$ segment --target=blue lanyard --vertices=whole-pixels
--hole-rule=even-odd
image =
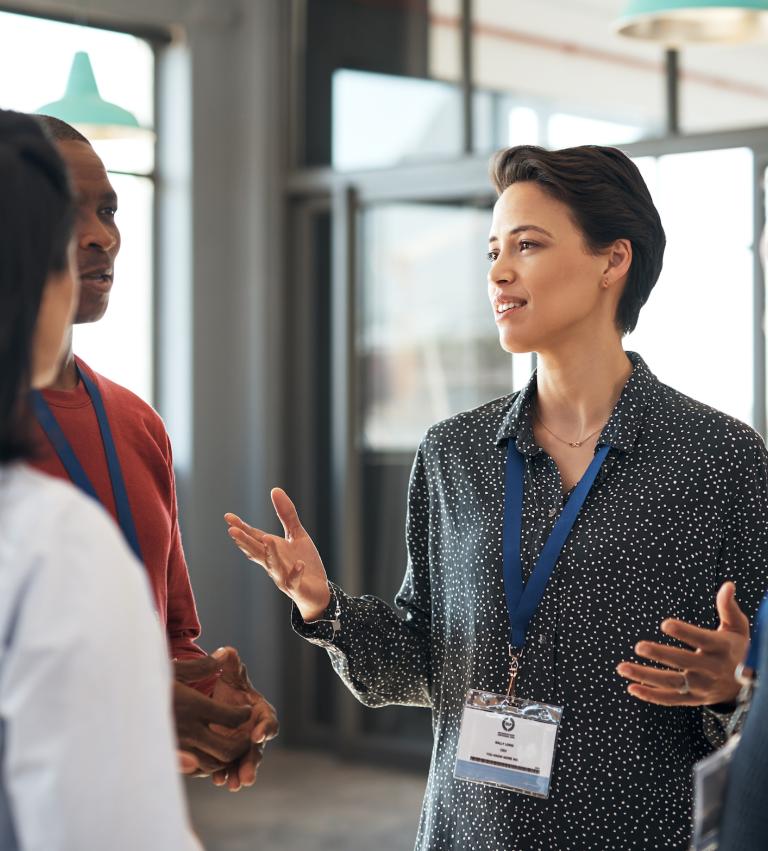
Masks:
[[[768,626],[768,595],[766,595],[761,604],[754,623],[748,655],[745,665],[757,673],[760,663],[762,634]]]
[[[610,450],[610,444],[600,448],[573,492],[547,540],[538,559],[528,582],[524,584],[522,570],[521,548],[524,483],[524,459],[517,449],[514,440],[510,438],[508,446],[505,482],[505,495],[503,537],[503,565],[504,581],[510,624],[510,653],[520,653],[524,647],[527,629],[542,599],[557,561],[602,465]]]
[[[143,561],[136,528],[127,493],[126,487],[109,422],[100,392],[94,381],[77,367],[77,372],[84,385],[93,404],[99,427],[106,457],[117,514],[118,522],[126,540],[140,561]],[[32,405],[39,423],[55,450],[73,484],[95,500],[99,501],[95,488],[85,472],[71,445],[48,405],[39,391],[32,391]]]

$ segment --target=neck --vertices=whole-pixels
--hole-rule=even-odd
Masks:
[[[63,360],[61,368],[55,381],[50,385],[48,389],[59,390],[73,390],[77,387],[78,381],[78,376],[73,352],[72,329],[70,328],[66,345],[66,353]]]
[[[540,419],[547,425],[567,434],[585,434],[607,421],[633,368],[616,335],[607,340],[593,339],[585,345],[583,341],[556,351],[543,352],[539,354],[537,369],[537,409]]]

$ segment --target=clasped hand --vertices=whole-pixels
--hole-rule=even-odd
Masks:
[[[179,747],[179,762],[182,773],[200,776],[211,776],[216,785],[227,785],[231,791],[237,791],[243,786],[253,786],[266,742],[277,735],[279,727],[275,710],[251,684],[245,667],[234,648],[226,647],[207,657],[174,661],[175,676],[173,701]],[[192,685],[215,677],[211,698],[196,690]]]
[[[665,620],[660,626],[663,633],[687,645],[689,650],[645,640],[638,642],[634,648],[637,655],[662,667],[653,667],[632,662],[622,662],[617,667],[617,673],[632,682],[626,690],[635,697],[651,703],[668,706],[694,706],[732,703],[739,693],[740,685],[735,678],[735,669],[745,658],[749,642],[749,621],[735,600],[735,584],[727,582],[720,587],[716,600],[720,624],[716,630],[705,629],[676,619]]]

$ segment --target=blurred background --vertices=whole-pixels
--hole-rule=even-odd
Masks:
[[[188,785],[193,816],[209,849],[406,849],[412,847],[431,745],[430,712],[400,707],[366,711],[339,685],[323,652],[291,634],[288,601],[229,544],[221,515],[230,510],[276,532],[268,490],[278,483],[292,494],[333,578],[351,592],[393,598],[405,567],[405,492],[413,453],[428,424],[523,386],[533,366],[531,357],[502,353],[485,292],[487,235],[493,196],[486,173],[490,152],[510,144],[535,143],[554,148],[587,143],[618,145],[638,162],[659,208],[669,237],[664,273],[626,346],[641,353],[662,380],[766,432],[765,291],[757,244],[765,222],[765,178],[768,167],[768,48],[758,13],[734,29],[736,7],[711,24],[682,32],[667,24],[635,27],[630,7],[643,7],[642,24],[670,3],[609,0],[19,0],[0,4],[0,106],[30,112],[63,96],[76,51],[87,53],[101,96],[131,112],[139,127],[95,142],[119,195],[122,248],[109,312],[103,322],[76,330],[75,350],[100,372],[128,386],[162,412],[173,440],[184,540],[203,627],[202,646],[237,645],[256,685],[277,707],[283,724],[279,743],[270,746],[256,787],[233,796],[198,780]],[[693,25],[709,11],[688,10]]]

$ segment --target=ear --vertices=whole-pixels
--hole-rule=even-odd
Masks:
[[[606,289],[622,282],[625,280],[631,266],[633,254],[631,241],[627,239],[619,239],[614,242],[607,251],[607,255],[608,263],[603,273],[603,285]]]

